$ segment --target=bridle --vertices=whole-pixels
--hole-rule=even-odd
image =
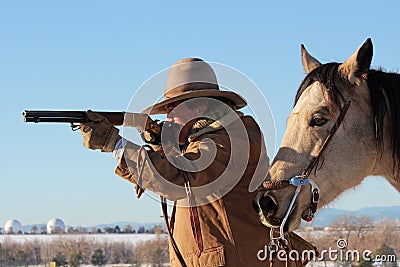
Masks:
[[[310,184],[312,197],[311,198],[311,202],[308,208],[308,213],[301,218],[309,223],[313,219],[319,202],[319,188],[313,179],[309,177],[311,173],[321,167],[323,163],[323,159],[322,154],[332,139],[338,129],[342,123],[352,101],[353,92],[352,96],[349,99],[344,105],[335,123],[330,130],[318,152],[317,156],[312,158],[309,164],[302,174],[293,176],[291,179],[278,181],[267,181],[263,183],[263,187],[258,191],[276,190],[282,189],[291,186],[297,187],[280,226],[279,237],[274,237],[274,229],[271,227],[270,234],[270,242],[268,246],[274,250],[282,246],[286,251],[288,248],[288,242],[284,236],[284,227],[292,209],[296,199],[301,190],[302,186]]]

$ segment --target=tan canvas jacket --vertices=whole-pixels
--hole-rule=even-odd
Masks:
[[[240,118],[229,122],[229,134],[218,121],[201,130],[190,137],[190,141],[179,157],[183,156],[192,160],[198,159],[201,153],[211,149],[213,142],[216,148],[216,154],[212,164],[203,170],[196,172],[187,172],[191,185],[194,189],[199,186],[205,185],[219,178],[228,167],[230,175],[239,173],[240,177],[237,182],[231,185],[232,189],[220,198],[214,199],[209,203],[199,206],[198,211],[204,248],[200,257],[195,256],[196,246],[192,233],[187,207],[177,207],[173,236],[185,261],[188,266],[203,267],[226,266],[268,266],[269,261],[260,261],[257,257],[257,252],[262,249],[269,241],[269,229],[262,225],[251,204],[257,192],[249,192],[249,185],[258,166],[254,179],[261,181],[265,178],[269,162],[264,145],[263,137],[257,124],[251,116],[241,116]],[[124,158],[115,170],[118,175],[134,183],[138,182],[142,188],[153,191],[170,199],[184,201],[186,196],[184,189],[172,194],[165,189],[169,182],[176,185],[183,186],[184,181],[182,171],[172,165],[162,153],[151,151],[145,151],[136,145],[131,144],[126,147]],[[241,156],[229,162],[231,157],[231,144],[241,151]],[[181,266],[173,250],[170,245],[170,254],[171,266]],[[240,139],[243,135],[244,128],[248,142]],[[284,263],[276,262],[274,266],[283,266]],[[162,182],[157,172],[161,173],[164,178]],[[141,170],[140,182],[138,175]],[[147,156],[147,161],[142,160]],[[245,166],[242,171],[243,161]]]

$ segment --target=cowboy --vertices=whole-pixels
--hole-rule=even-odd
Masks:
[[[175,202],[168,227],[170,238],[170,266],[266,266],[266,262],[259,259],[256,254],[269,242],[269,230],[261,224],[257,215],[253,210],[252,205],[256,192],[250,193],[248,189],[253,176],[265,177],[269,162],[260,128],[252,117],[243,115],[239,110],[248,104],[241,96],[233,92],[220,90],[216,76],[211,66],[201,59],[188,58],[176,62],[169,70],[163,100],[143,112],[150,114],[166,114],[167,118],[163,124],[161,136],[154,138],[154,134],[147,131],[144,135],[148,143],[143,147],[126,140],[117,134],[119,130],[98,114],[88,111],[88,116],[93,122],[81,124],[85,147],[113,153],[118,162],[116,174],[136,185],[138,197],[146,190],[150,190]],[[284,262],[276,262],[279,266]]]

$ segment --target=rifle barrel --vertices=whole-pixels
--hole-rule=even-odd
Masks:
[[[74,123],[81,123],[90,121],[87,116],[85,111],[54,111],[32,110],[26,110],[21,113],[25,122],[32,122],[37,123],[41,122],[45,122]],[[94,111],[102,116],[107,118],[111,123],[117,126],[122,125],[124,120],[125,112],[102,112]]]

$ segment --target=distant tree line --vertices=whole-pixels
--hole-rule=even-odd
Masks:
[[[136,230],[130,225],[126,225],[121,229],[119,225],[117,225],[114,227],[107,226],[101,229],[99,228],[92,228],[90,229],[80,226],[75,227],[69,226],[64,233],[61,229],[54,228],[53,231],[54,234],[101,234],[105,233],[109,234],[113,233],[114,234],[136,234],[134,233],[141,234],[145,233],[148,234],[160,234],[165,233],[165,229],[162,226],[158,225],[148,228],[141,226]],[[30,231],[25,233],[20,232],[16,234],[29,234],[33,235],[38,234],[47,234],[47,229],[45,225],[39,226],[35,225],[31,227]],[[0,228],[0,234],[3,234],[3,230],[4,229]]]
[[[393,220],[383,219],[377,222],[373,222],[371,218],[366,216],[343,215],[334,220],[329,227],[305,230],[299,232],[305,239],[314,243],[320,251],[332,249],[342,250],[344,254],[349,251],[357,251],[362,252],[367,250],[372,252],[371,259],[378,255],[385,256],[393,255],[393,258],[389,261],[373,265],[374,261],[365,261],[360,253],[360,261],[360,262],[349,261],[345,262],[340,262],[339,265],[344,266],[352,266],[357,265],[361,267],[383,266],[384,267],[398,267],[397,263],[393,261],[394,257],[398,261],[400,261],[400,224],[399,220]],[[343,244],[347,244],[343,248],[338,246],[338,240],[342,240]],[[327,262],[329,261],[328,254],[325,254]]]
[[[138,266],[146,264],[152,266],[160,266],[165,263],[169,263],[168,244],[167,236],[163,235],[159,235],[154,239],[146,241],[140,241],[134,244],[127,242],[122,242],[96,241],[90,240],[83,235],[77,240],[71,240],[61,235],[58,239],[51,242],[28,241],[22,244],[11,239],[6,239],[0,246],[0,256],[1,266],[23,266],[45,264],[50,262],[54,262],[59,266],[78,266],[84,264],[91,264],[97,266],[101,266],[107,264],[131,264],[134,266]]]

